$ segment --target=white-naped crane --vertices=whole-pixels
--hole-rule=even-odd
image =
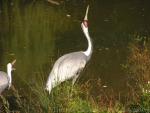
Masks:
[[[13,65],[15,64],[16,60],[12,61],[12,63],[8,63],[7,66],[7,73],[3,72],[4,71],[0,71],[0,95],[6,88],[10,88],[12,84],[12,77],[11,73],[13,69],[14,71]]]
[[[84,68],[87,63],[90,59],[93,51],[93,47],[92,43],[88,30],[88,17],[87,19],[89,7],[88,5],[86,12],[83,22],[81,23],[81,27],[83,31],[88,43],[88,47],[86,51],[82,51],[74,52],[67,54],[64,55],[57,60],[54,65],[49,75],[46,85],[46,89],[49,93],[50,95],[52,88],[53,88],[63,82],[69,79],[74,79],[72,80],[72,84],[73,86],[80,73]]]

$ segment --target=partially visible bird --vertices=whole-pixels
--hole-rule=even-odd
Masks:
[[[7,66],[7,73],[6,73],[2,71],[0,71],[0,95],[7,87],[10,88],[12,84],[12,80],[11,71],[15,69],[12,67],[15,63],[16,61],[15,59],[12,63],[8,63]]]
[[[73,86],[81,71],[82,71],[86,64],[90,59],[92,54],[93,48],[91,39],[89,35],[88,28],[88,17],[87,19],[89,7],[88,5],[86,12],[83,22],[81,23],[81,27],[88,42],[88,47],[86,51],[73,52],[68,54],[66,54],[59,58],[55,63],[49,75],[46,85],[46,89],[49,93],[50,95],[52,88],[53,88],[58,85],[62,82],[63,82],[69,79],[74,79],[72,80],[72,84]]]

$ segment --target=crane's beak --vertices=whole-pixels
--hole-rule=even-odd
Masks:
[[[16,63],[16,59],[11,62],[12,66]],[[16,69],[12,67],[12,70],[16,70]]]
[[[14,65],[16,63],[16,59],[12,61],[11,64]]]
[[[89,6],[88,4],[86,11],[86,13],[84,19],[85,20],[87,21],[88,20],[88,16]]]
[[[85,27],[88,28],[88,17],[89,5],[87,7],[85,16],[83,22],[82,22]]]

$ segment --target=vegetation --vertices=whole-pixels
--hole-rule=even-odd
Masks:
[[[148,38],[149,37],[140,37],[135,35],[134,37],[135,40],[130,43],[129,46],[130,53],[128,59],[128,74],[130,77],[128,78],[132,80],[133,82],[134,80],[134,85],[132,84],[134,89],[135,90],[133,91],[138,93],[138,98],[137,103],[132,105],[133,108],[132,109],[137,111],[140,112],[146,113],[150,112],[150,67],[150,51],[148,47],[149,47],[147,42]]]

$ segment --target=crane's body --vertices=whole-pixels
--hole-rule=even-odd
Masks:
[[[12,83],[12,79],[11,72],[13,69],[13,67],[12,67],[16,61],[15,59],[12,63],[8,63],[7,66],[7,73],[6,73],[2,71],[0,71],[0,95],[6,88],[10,88]]]
[[[7,88],[9,83],[8,82],[8,77],[7,73],[0,71],[0,95],[4,89]]]
[[[84,68],[86,64],[89,60],[91,58],[93,46],[92,48],[92,42],[89,35],[88,30],[88,26],[87,19],[88,11],[89,7],[87,7],[86,15],[85,16],[84,20],[81,24],[81,26],[86,38],[87,38],[88,43],[88,47],[86,51],[82,51],[74,52],[67,54],[64,55],[57,60],[54,65],[52,69],[50,74],[49,75],[46,85],[46,89],[49,93],[49,95],[52,89],[53,88],[58,85],[62,82],[63,82],[69,79],[73,79],[72,82],[72,84],[74,84],[80,73]]]
[[[82,51],[78,52],[74,52],[69,54],[67,54],[59,58],[54,65],[54,66],[49,76],[47,83],[49,83],[46,85],[50,86],[51,89],[62,82],[64,82],[64,81],[72,78],[73,80],[73,85],[74,83],[78,77],[80,73],[85,66],[87,61],[87,59],[85,55]]]

